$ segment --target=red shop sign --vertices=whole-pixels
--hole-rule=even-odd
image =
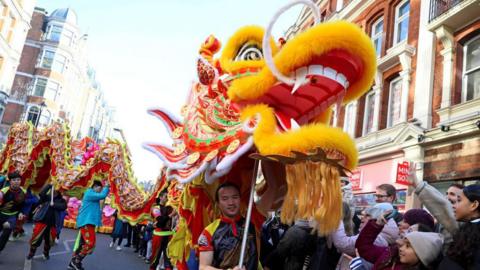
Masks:
[[[409,166],[409,162],[405,161],[405,162],[397,164],[397,170],[395,183],[406,185],[410,185],[410,184],[408,180]]]
[[[361,170],[354,170],[350,176],[349,175],[349,180],[352,185],[352,189],[353,191],[357,191],[362,189],[362,174]]]

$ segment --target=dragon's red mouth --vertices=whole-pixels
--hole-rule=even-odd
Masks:
[[[295,77],[295,83],[293,86],[280,82],[272,86],[268,92],[256,100],[241,101],[241,105],[255,104],[262,103],[274,108],[279,126],[282,130],[288,130],[297,128],[310,122],[333,104],[342,102],[348,88],[360,78],[363,71],[363,65],[360,59],[343,50],[334,50],[317,57],[311,61],[308,65],[294,69],[290,76]]]

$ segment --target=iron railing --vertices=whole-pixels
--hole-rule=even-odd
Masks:
[[[462,0],[431,0],[430,4],[429,21],[430,22],[431,22],[435,19],[460,3],[464,1]]]

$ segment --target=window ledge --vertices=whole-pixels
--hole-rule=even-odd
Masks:
[[[416,139],[414,140],[409,140],[412,138],[417,138],[418,134],[423,134],[423,129],[411,123],[403,122],[392,127],[369,133],[366,136],[355,139],[360,156],[360,158],[366,158],[370,156],[381,155],[390,152],[394,152],[403,147],[406,142],[408,146],[412,143],[417,143]]]
[[[405,41],[406,42],[399,43],[387,50],[387,54],[384,56],[378,59],[377,64],[379,70],[384,71],[393,66],[401,62],[399,56],[404,53],[405,53],[411,56],[415,54],[416,49]]]
[[[480,116],[480,98],[472,100],[437,110],[438,115],[439,113],[440,120],[437,126],[442,125],[450,125],[454,123],[459,122],[465,121],[471,118],[474,118]]]

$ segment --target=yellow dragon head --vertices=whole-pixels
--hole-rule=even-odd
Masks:
[[[315,218],[320,233],[327,233],[337,228],[341,214],[341,197],[339,176],[356,167],[358,155],[353,139],[339,128],[328,126],[333,106],[357,99],[369,89],[373,81],[376,64],[375,52],[371,40],[358,26],[344,21],[336,21],[316,25],[281,45],[277,45],[261,27],[249,26],[240,29],[227,41],[219,59],[213,58],[222,45],[211,35],[202,45],[197,65],[199,82],[194,84],[186,106],[182,109],[183,121],[177,120],[162,109],[151,109],[151,113],[162,119],[170,131],[174,140],[173,147],[146,143],[147,148],[158,154],[166,164],[169,177],[183,183],[202,176],[208,184],[221,177],[234,178],[249,168],[251,173],[253,161],[241,157],[256,151],[255,158],[263,160],[261,164],[264,179],[263,188],[256,191],[260,197],[256,205],[259,210],[267,211],[278,208],[282,202],[282,218],[288,222],[298,218]],[[236,167],[241,164],[242,170]]]

